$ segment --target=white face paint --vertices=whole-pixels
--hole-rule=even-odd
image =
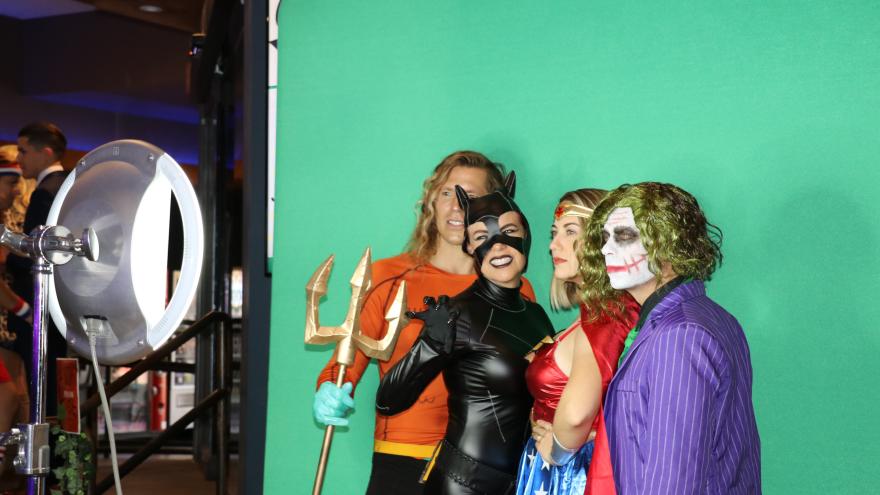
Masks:
[[[635,223],[633,212],[630,207],[614,209],[609,215],[603,229],[603,238],[605,242],[601,251],[605,258],[606,269],[612,288],[619,290],[626,290],[636,288],[652,281],[655,277],[648,266],[647,252],[641,240],[639,230]]]

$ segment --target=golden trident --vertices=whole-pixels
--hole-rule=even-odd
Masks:
[[[307,304],[306,313],[305,344],[324,344],[337,342],[336,362],[340,365],[336,386],[342,388],[347,367],[353,364],[356,351],[360,350],[369,357],[385,361],[391,356],[401,329],[408,323],[405,313],[406,290],[405,281],[401,282],[392,303],[386,312],[385,319],[388,324],[385,336],[379,341],[361,334],[360,317],[364,302],[371,286],[371,250],[368,246],[359,262],[351,279],[352,295],[345,320],[340,326],[332,327],[321,326],[319,320],[319,301],[327,292],[327,284],[334,259],[334,255],[329,256],[316,270],[306,286]],[[319,495],[321,491],[335,425],[326,425],[324,437],[312,494]]]

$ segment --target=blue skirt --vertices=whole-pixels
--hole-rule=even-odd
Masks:
[[[533,438],[529,438],[519,464],[516,488],[516,495],[556,495],[583,494],[585,489],[587,472],[593,454],[594,442],[589,440],[565,465],[556,466],[545,462],[535,448],[535,442]]]

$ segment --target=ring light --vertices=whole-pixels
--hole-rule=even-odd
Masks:
[[[70,346],[80,355],[88,356],[90,351],[86,325],[94,332],[99,325],[96,351],[101,364],[120,365],[142,358],[163,344],[177,329],[194,297],[201,269],[204,239],[201,214],[197,198],[188,178],[174,159],[157,147],[143,141],[119,140],[100,146],[83,157],[64,182],[50,210],[46,225],[62,225],[75,233],[91,227],[101,251],[96,263],[80,256],[56,267],[49,284],[49,308],[52,318]],[[175,196],[181,212],[184,239],[183,258],[179,280],[170,301],[166,307],[167,264],[171,192]]]

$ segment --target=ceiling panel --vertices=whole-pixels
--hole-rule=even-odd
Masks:
[[[0,15],[20,19],[33,19],[93,11],[95,7],[88,4],[73,0],[0,0]]]
[[[201,31],[202,8],[205,0],[84,0],[82,1],[93,6],[99,10],[140,20],[191,33]],[[143,10],[147,6],[158,8],[159,12],[154,12]]]

